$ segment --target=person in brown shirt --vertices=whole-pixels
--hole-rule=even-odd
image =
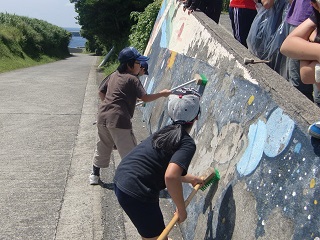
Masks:
[[[153,101],[161,97],[169,97],[171,90],[166,89],[154,94],[147,94],[140,81],[137,76],[141,70],[140,62],[149,60],[149,58],[140,54],[134,47],[125,47],[119,54],[118,59],[120,63],[116,71],[107,77],[99,87],[99,96],[102,101],[99,107],[98,113],[97,124],[99,140],[97,144],[95,156],[93,162],[93,171],[89,177],[89,181],[91,185],[99,184],[100,176],[100,168],[105,168],[109,166],[111,153],[115,144],[121,158],[124,158],[137,144],[136,139],[132,130],[132,124],[131,119],[133,116],[137,99],[140,99],[145,102]]]

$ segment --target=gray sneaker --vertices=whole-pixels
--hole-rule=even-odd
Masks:
[[[92,174],[89,176],[89,181],[90,185],[98,185],[99,183],[100,177]]]

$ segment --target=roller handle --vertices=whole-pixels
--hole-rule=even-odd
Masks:
[[[199,79],[193,79],[189,81],[182,84],[171,89],[171,91],[177,90],[178,89],[182,87],[192,83],[198,80]]]
[[[173,217],[161,234],[157,239],[158,240],[162,240],[166,239],[167,236],[177,222],[178,220],[178,215],[176,214],[175,213]],[[193,189],[191,193],[185,201],[185,207],[187,207],[199,189],[201,185],[202,184],[197,184]]]
[[[173,91],[178,89],[182,87],[197,81],[199,79],[193,79],[189,81],[182,84],[171,89],[171,91]],[[145,104],[143,103],[145,102],[141,101],[137,103],[136,106],[139,106]]]

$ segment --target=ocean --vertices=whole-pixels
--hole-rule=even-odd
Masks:
[[[68,47],[71,48],[81,48],[85,47],[86,39],[80,36],[80,28],[66,28],[64,29],[72,33],[72,37],[71,39]]]
[[[85,47],[85,44],[87,40],[84,38],[80,36],[80,37],[73,36],[71,39],[68,47],[73,48],[77,48],[81,47],[81,48]]]

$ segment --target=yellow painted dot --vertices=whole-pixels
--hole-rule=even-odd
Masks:
[[[310,188],[314,188],[316,183],[315,179],[311,179],[310,184]]]
[[[254,96],[252,94],[248,100],[248,105],[251,105],[254,100]]]
[[[317,200],[314,200],[314,204],[317,205],[318,204]]]

